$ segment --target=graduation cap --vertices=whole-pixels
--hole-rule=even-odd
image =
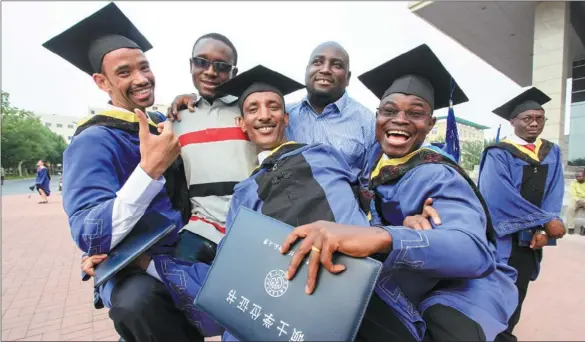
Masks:
[[[217,92],[232,95],[238,97],[238,103],[241,110],[244,102],[250,94],[258,92],[273,92],[278,94],[284,99],[285,95],[292,93],[305,87],[306,86],[286,76],[261,65],[259,65],[242,73],[221,85],[217,88]]]
[[[428,45],[423,44],[359,76],[358,79],[381,100],[394,92],[417,96],[428,102],[433,110],[449,107],[451,99],[454,105],[467,102],[467,97]]]
[[[126,48],[141,49],[144,53],[153,47],[148,41],[113,2],[43,44],[44,47],[68,61],[89,75],[100,73],[103,57],[108,53],[117,49]]]
[[[543,105],[551,100],[551,98],[535,87],[530,88],[501,106],[492,111],[492,112],[506,120],[511,120],[523,112],[530,110],[543,110],[542,105]]]

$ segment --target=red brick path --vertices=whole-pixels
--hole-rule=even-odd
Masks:
[[[81,282],[79,265],[80,253],[72,241],[65,215],[62,208],[60,194],[56,193],[50,197],[50,204],[38,205],[35,198],[28,199],[26,195],[2,196],[2,341],[35,340],[117,341],[118,337],[105,309],[95,310],[92,303],[92,282]],[[532,284],[517,333],[521,340],[583,340],[585,336],[585,324],[582,324],[585,312],[585,269],[582,264],[585,259],[585,236],[568,236],[556,247],[546,250],[541,278]]]

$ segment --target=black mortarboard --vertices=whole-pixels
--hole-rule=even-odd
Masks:
[[[220,93],[232,95],[238,97],[238,103],[241,110],[242,108],[244,101],[250,94],[257,92],[273,92],[278,94],[284,99],[285,95],[292,93],[305,87],[306,86],[288,77],[261,65],[255,67],[244,72],[219,86],[216,91]]]
[[[469,101],[467,97],[434,53],[427,45],[423,44],[359,76],[358,79],[381,100],[392,93],[401,93],[418,96],[426,101],[435,110],[449,106],[451,99],[454,105]]]
[[[147,40],[113,2],[43,44],[44,47],[68,61],[89,75],[100,73],[103,58],[108,52],[123,48],[132,48],[141,49],[144,53],[153,47]]]
[[[521,113],[530,110],[543,110],[542,105],[543,105],[552,99],[535,87],[532,87],[525,91],[493,111],[497,115],[507,120],[510,120],[517,116]]]

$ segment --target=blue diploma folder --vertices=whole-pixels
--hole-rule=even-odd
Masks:
[[[280,253],[280,245],[293,228],[286,224],[241,206],[211,267],[203,286],[195,300],[196,307],[205,312],[241,341],[354,341],[382,267],[379,261],[369,258],[354,258],[337,253],[334,262],[346,265],[346,270],[337,275],[331,274],[321,266],[316,290],[310,295],[305,294],[307,271],[306,259],[292,280],[286,281],[285,273],[298,242],[286,256]]]

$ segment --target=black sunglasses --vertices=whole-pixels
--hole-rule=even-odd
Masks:
[[[234,69],[236,67],[228,63],[220,61],[216,61],[212,62],[204,58],[200,57],[193,57],[192,56],[191,61],[196,68],[205,70],[209,68],[210,65],[213,65],[214,70],[219,73],[220,72],[228,72]]]

